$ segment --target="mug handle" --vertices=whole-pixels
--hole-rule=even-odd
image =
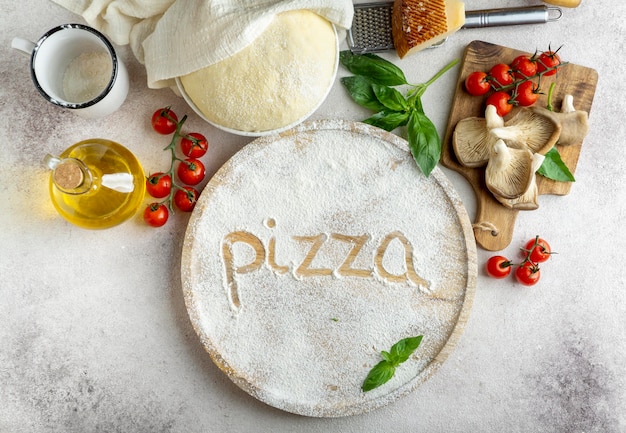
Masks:
[[[23,38],[15,37],[12,41],[11,46],[12,48],[20,51],[30,56],[35,47],[35,43]]]

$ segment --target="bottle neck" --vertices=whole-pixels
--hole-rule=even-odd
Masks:
[[[65,158],[61,159],[48,155],[45,160],[46,165],[53,170],[52,175],[52,180],[55,186],[61,191],[68,194],[82,194],[90,190],[93,183],[93,179],[92,174],[88,167],[80,160],[73,158]]]

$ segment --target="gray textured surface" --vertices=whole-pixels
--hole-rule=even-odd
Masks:
[[[156,108],[170,103],[178,113],[192,112],[168,90],[150,90],[145,87],[145,73],[126,47],[118,47],[131,72],[131,92],[122,109],[104,120],[86,121],[46,104],[34,90],[27,72],[27,58],[9,48],[13,35],[34,39],[54,25],[83,20],[45,0],[27,0],[17,3],[3,0],[0,29],[0,225],[0,432],[331,432],[395,431],[402,432],[626,432],[626,284],[622,264],[626,243],[625,141],[626,87],[623,77],[626,3],[610,0],[583,0],[580,8],[565,11],[562,21],[540,26],[458,31],[442,48],[426,51],[400,63],[412,82],[424,81],[463,50],[468,42],[478,39],[528,51],[562,45],[565,59],[598,70],[600,79],[591,115],[591,129],[580,158],[576,183],[567,197],[541,197],[541,209],[519,216],[512,245],[504,251],[511,256],[522,242],[539,234],[550,240],[558,253],[544,268],[540,285],[522,289],[509,280],[496,282],[480,273],[473,309],[465,334],[443,367],[420,389],[390,406],[365,415],[339,419],[309,419],[284,413],[259,403],[232,384],[209,360],[190,325],[182,299],[178,266],[187,216],[179,214],[161,230],[148,229],[138,218],[106,232],[82,231],[56,216],[47,197],[46,174],[39,163],[46,153],[56,153],[84,138],[102,136],[128,145],[150,172],[167,167],[166,140],[151,133],[147,119]],[[216,131],[191,114],[187,127],[206,132],[211,143],[208,167],[211,174],[233,153],[250,140]],[[428,91],[423,104],[441,132],[445,126],[456,75],[452,71]],[[339,84],[315,116],[361,120],[365,113],[350,102]],[[473,216],[475,205],[471,191],[460,176],[448,172]],[[467,9],[536,4],[531,1],[476,1],[467,2]],[[479,265],[491,254],[479,250]]]

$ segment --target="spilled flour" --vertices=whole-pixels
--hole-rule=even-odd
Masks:
[[[475,248],[469,220],[450,184],[437,169],[429,178],[423,177],[401,139],[366,125],[337,121],[311,122],[278,137],[259,138],[235,155],[211,180],[192,215],[183,250],[183,286],[191,320],[214,361],[243,389],[263,401],[281,409],[308,416],[340,416],[364,412],[388,403],[414,389],[439,366],[460,334],[471,304],[476,275]],[[423,344],[386,385],[364,394],[360,388],[367,373],[381,359],[379,352],[390,348],[399,339],[423,334]]]

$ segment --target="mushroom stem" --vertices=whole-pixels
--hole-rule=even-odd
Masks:
[[[566,96],[565,94],[562,104],[561,111],[562,113],[566,113],[575,112],[576,110],[573,103],[573,97],[571,94],[567,94]]]

